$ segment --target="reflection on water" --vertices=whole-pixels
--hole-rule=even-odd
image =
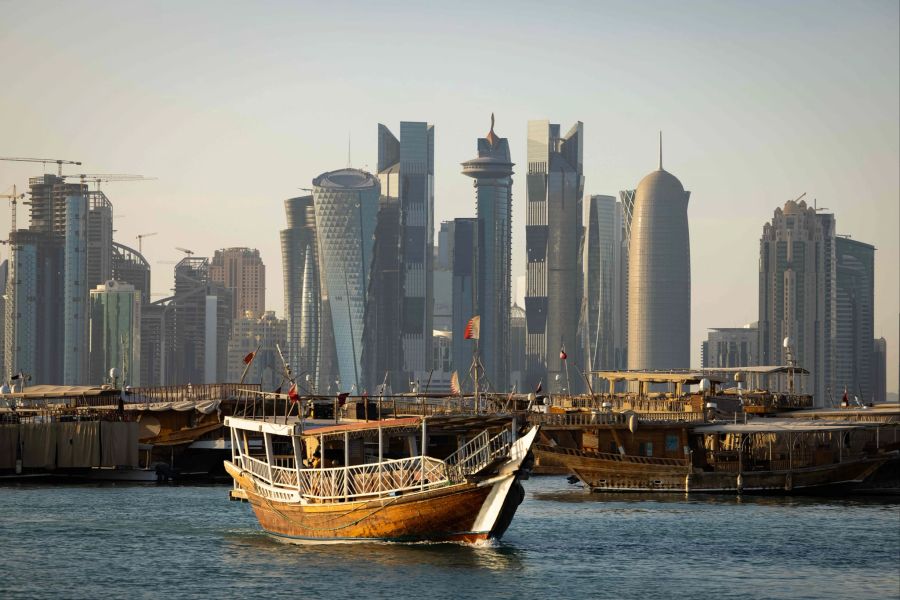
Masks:
[[[225,562],[244,563],[248,561],[279,562],[289,563],[301,560],[304,564],[326,568],[338,562],[351,562],[355,561],[379,568],[438,565],[451,569],[486,569],[494,571],[503,571],[521,569],[522,563],[519,550],[513,546],[499,542],[480,543],[475,545],[460,543],[430,543],[424,542],[409,544],[386,542],[319,544],[295,543],[257,531],[244,530],[228,532],[224,537],[230,551],[225,554]]]

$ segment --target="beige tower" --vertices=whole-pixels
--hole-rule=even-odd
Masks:
[[[232,318],[241,318],[249,311],[259,318],[265,311],[265,266],[262,261],[258,249],[239,248],[228,248],[216,251],[209,267],[209,277],[212,282],[218,283],[231,290],[233,295],[233,311]]]
[[[690,368],[690,253],[687,209],[690,192],[685,191],[680,181],[662,168],[661,135],[659,168],[642,179],[636,190],[633,211],[629,252],[628,295],[628,368],[634,370],[662,370]]]

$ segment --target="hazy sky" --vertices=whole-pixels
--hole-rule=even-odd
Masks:
[[[781,2],[416,2],[0,2],[0,155],[72,158],[85,164],[68,172],[145,174],[158,181],[105,184],[116,210],[117,241],[136,246],[137,233],[159,232],[145,240],[144,253],[153,265],[153,290],[161,295],[172,286],[172,262],[182,258],[175,245],[206,255],[225,246],[258,246],[267,265],[267,307],[283,313],[279,230],[285,226],[283,203],[322,172],[346,166],[350,135],[353,167],[375,169],[377,122],[398,131],[400,119],[435,123],[436,221],[475,215],[472,181],[460,174],[460,163],[476,155],[476,138],[488,132],[490,112],[497,113],[496,133],[509,139],[518,174],[514,178],[514,276],[524,273],[524,172],[527,120],[548,118],[566,130],[577,120],[584,121],[586,194],[611,194],[632,187],[656,166],[656,131],[664,131],[664,165],[692,192],[689,209],[692,256],[692,362],[699,366],[699,346],[708,327],[739,326],[757,319],[758,245],[763,226],[776,207],[804,192],[835,213],[839,232],[877,246],[875,335],[888,339],[888,390],[898,389],[900,174],[900,12],[897,1]],[[41,166],[0,162],[0,189],[24,184]],[[9,211],[1,211],[0,227],[8,228]]]

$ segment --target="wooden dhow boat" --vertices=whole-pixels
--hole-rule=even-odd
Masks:
[[[535,450],[556,456],[585,487],[596,492],[770,493],[802,493],[844,488],[851,489],[864,483],[888,461],[896,460],[897,451],[883,446],[879,440],[879,426],[847,422],[829,422],[793,419],[766,418],[752,420],[746,423],[717,423],[682,426],[680,434],[668,430],[662,434],[675,440],[671,445],[677,455],[683,451],[677,444],[686,439],[683,458],[647,451],[659,436],[656,430],[648,428],[628,436],[637,439],[630,451],[611,452],[589,451],[538,444]]]
[[[529,453],[539,427],[519,427],[514,416],[439,415],[342,422],[275,416],[246,417],[232,416],[225,419],[231,438],[232,458],[224,464],[235,483],[231,498],[249,501],[263,530],[282,539],[302,543],[381,541],[412,542],[475,542],[502,537],[525,494],[519,480],[528,477],[533,459]]]

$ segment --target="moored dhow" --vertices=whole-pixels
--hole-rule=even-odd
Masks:
[[[225,423],[230,430],[232,459],[224,464],[236,484],[231,497],[248,500],[263,530],[280,538],[303,543],[370,541],[438,541],[475,542],[502,537],[525,494],[519,479],[527,478],[533,461],[529,452],[539,427],[518,427],[515,417],[493,416],[438,415],[401,417],[380,420],[340,422],[277,416],[227,417]]]

